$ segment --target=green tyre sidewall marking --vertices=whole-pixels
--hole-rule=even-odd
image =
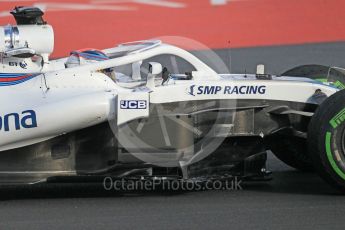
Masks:
[[[325,140],[325,144],[326,152],[328,160],[331,165],[331,166],[338,176],[340,176],[344,181],[345,179],[345,174],[338,166],[335,160],[334,159],[331,148],[331,143],[332,133],[328,131],[329,132],[326,132]]]

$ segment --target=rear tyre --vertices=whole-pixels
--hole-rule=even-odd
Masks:
[[[330,67],[329,66],[317,65],[301,65],[303,66],[298,66],[289,70],[288,70],[281,74],[281,76],[301,77],[304,77],[316,80],[327,81],[327,79],[326,79],[329,72]]]
[[[345,193],[345,99],[345,89],[332,95],[323,102],[316,111],[310,122],[308,130],[308,142],[309,154],[313,162],[315,170],[330,184]]]

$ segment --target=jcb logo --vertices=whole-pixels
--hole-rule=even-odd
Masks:
[[[145,100],[122,100],[120,103],[120,108],[123,109],[146,109],[147,107],[147,101]]]

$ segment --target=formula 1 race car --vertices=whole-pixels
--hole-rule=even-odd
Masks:
[[[21,183],[56,182],[72,178],[84,180],[106,176],[148,178],[169,178],[174,177],[183,179],[234,176],[250,179],[264,179],[268,176],[265,167],[267,150],[271,150],[282,161],[297,169],[305,171],[317,171],[327,182],[344,191],[345,187],[345,93],[345,71],[340,68],[330,68],[322,66],[304,66],[295,68],[279,76],[266,74],[262,65],[257,66],[257,74],[240,74],[220,73],[193,54],[183,49],[156,40],[126,43],[106,50],[89,49],[72,51],[69,57],[49,61],[54,45],[53,28],[42,19],[43,12],[36,8],[28,7],[16,7],[12,12],[18,24],[0,27],[0,52],[1,56],[0,83],[0,183]],[[177,72],[167,65],[164,55],[173,56],[185,71]]]

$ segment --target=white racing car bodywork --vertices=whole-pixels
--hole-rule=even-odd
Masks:
[[[49,61],[54,42],[52,28],[43,21],[40,10],[29,8],[16,8],[14,14],[19,25],[0,27],[0,52],[1,56],[0,71],[0,165],[0,179],[2,183],[32,183],[50,180],[58,176],[105,175],[120,176],[141,175],[152,176],[173,174],[188,178],[212,173],[238,175],[245,177],[265,177],[266,149],[286,149],[295,158],[286,160],[286,154],[280,159],[296,168],[305,169],[309,167],[309,160],[300,160],[300,156],[307,158],[305,149],[309,122],[316,110],[325,99],[338,92],[342,83],[330,81],[330,69],[326,75],[328,82],[321,82],[301,75],[273,76],[264,73],[263,67],[259,65],[257,74],[239,74],[219,73],[190,52],[157,40],[126,43],[110,49],[73,51],[69,57]],[[174,56],[186,62],[189,70],[184,73],[171,73],[163,63],[162,55]],[[290,147],[284,147],[279,140],[288,141]],[[125,73],[124,67],[129,67],[129,73]]]
[[[195,100],[212,100],[229,99],[248,100],[252,99],[289,101],[313,104],[312,97],[316,90],[320,89],[328,96],[339,90],[334,87],[325,85],[310,79],[286,77],[274,77],[270,80],[257,80],[255,75],[241,74],[217,74],[205,64],[186,51],[171,45],[163,44],[158,41],[150,48],[151,41],[149,41],[123,47],[106,50],[103,51],[109,55],[125,50],[136,50],[139,46],[139,51],[105,61],[78,67],[66,69],[61,63],[66,59],[51,61],[46,65],[52,65],[52,68],[46,68],[46,72],[38,75],[27,81],[15,85],[1,86],[0,95],[1,105],[1,115],[0,150],[4,150],[21,147],[39,142],[57,136],[107,121],[115,112],[117,116],[117,125],[121,125],[134,119],[149,116],[149,105],[173,102],[179,102]],[[194,66],[196,70],[193,74],[194,79],[188,80],[172,80],[164,85],[153,86],[144,85],[130,89],[122,87],[104,74],[96,72],[101,69],[112,68],[122,65],[135,63],[161,54],[172,54],[182,58]],[[121,106],[120,100],[135,101],[145,101],[146,105],[145,109],[129,109]],[[31,114],[24,111],[32,111]],[[140,51],[141,46],[145,49]]]

